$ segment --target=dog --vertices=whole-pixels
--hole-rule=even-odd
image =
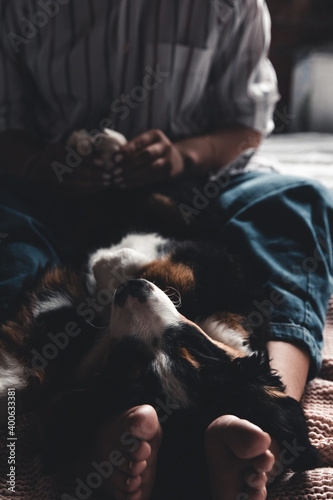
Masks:
[[[74,272],[65,268],[50,269],[44,274],[33,292],[29,293],[15,320],[3,325],[1,333],[2,357],[6,359],[7,379],[2,384],[2,393],[8,387],[17,387],[30,404],[49,407],[44,442],[44,465],[47,472],[65,469],[83,452],[86,440],[93,439],[93,430],[110,415],[140,404],[150,404],[156,408],[163,430],[163,436],[154,498],[209,498],[209,480],[204,459],[203,440],[205,430],[212,421],[222,414],[231,414],[250,420],[275,438],[288,457],[288,463],[291,470],[302,471],[318,466],[318,453],[310,443],[303,411],[299,403],[286,395],[281,379],[270,368],[265,342],[269,324],[257,329],[250,324],[251,294],[239,262],[222,247],[213,242],[179,241],[162,237],[155,233],[147,234],[133,233],[126,236],[118,243],[98,250],[90,255],[84,272]],[[294,446],[303,451],[291,455]]]
[[[258,326],[251,323],[251,312],[257,292],[239,260],[219,242],[202,239],[178,239],[154,232],[128,232],[116,243],[91,253],[84,267],[80,270],[61,267],[43,271],[32,290],[28,292],[14,319],[1,326],[0,335],[0,397],[5,397],[9,388],[17,388],[23,409],[44,409],[47,416],[43,442],[43,461],[46,472],[67,470],[80,455],[100,424],[110,416],[140,404],[151,404],[156,410],[164,432],[159,457],[156,485],[152,498],[163,500],[168,498],[201,500],[210,498],[208,473],[204,457],[203,440],[205,430],[212,421],[224,414],[232,414],[251,421],[267,432],[278,442],[290,469],[298,472],[316,467],[320,464],[318,451],[310,444],[305,417],[300,404],[286,395],[281,379],[270,367],[266,346],[269,330],[269,322]],[[101,144],[102,152],[109,160],[125,139],[108,132],[89,142],[97,149]],[[81,131],[69,141],[74,146],[86,140],[86,133]],[[163,210],[173,208],[172,201],[162,197]],[[156,197],[149,200],[156,204]]]

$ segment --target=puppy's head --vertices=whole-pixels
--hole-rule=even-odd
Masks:
[[[210,338],[201,328],[181,315],[168,295],[154,284],[144,279],[133,279],[121,284],[116,290],[111,309],[110,328],[107,336],[100,342],[86,359],[81,368],[82,372],[91,373],[91,367],[103,383],[116,389],[117,394],[131,394],[134,399],[130,404],[149,403],[153,404],[158,397],[166,398],[183,409],[196,406],[207,394],[206,381],[216,379],[222,372],[222,365],[228,363],[238,355],[238,351]]]

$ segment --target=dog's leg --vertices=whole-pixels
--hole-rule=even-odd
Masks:
[[[249,332],[243,327],[244,319],[239,315],[231,313],[217,313],[197,323],[203,330],[203,331],[213,339],[238,350],[244,354],[248,355],[252,353],[249,343]]]
[[[90,293],[93,294],[98,290],[105,290],[113,291],[122,283],[137,276],[139,269],[143,266],[160,257],[163,253],[162,249],[167,240],[154,233],[150,234],[130,234],[123,238],[119,244],[106,248],[101,249],[91,255],[88,264],[88,270],[87,283]]]

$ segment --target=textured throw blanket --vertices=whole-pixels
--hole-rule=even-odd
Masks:
[[[323,366],[319,376],[308,384],[302,400],[308,422],[311,442],[319,449],[323,467],[305,473],[289,475],[271,490],[269,498],[277,500],[304,500],[333,499],[333,296],[329,308],[326,327],[324,333],[325,341]],[[63,491],[70,492],[71,484],[52,476],[42,475],[38,431],[35,423],[30,414],[16,419],[16,431],[15,452],[16,458],[15,493],[7,490],[11,483],[7,483],[9,469],[8,460],[11,450],[7,445],[9,441],[7,426],[1,428],[0,433],[0,499],[8,498],[30,500],[48,500],[61,499]],[[89,496],[90,500],[93,500],[93,496]]]

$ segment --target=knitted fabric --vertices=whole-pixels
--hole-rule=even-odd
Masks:
[[[314,470],[303,473],[288,474],[277,485],[273,486],[269,494],[269,500],[310,500],[333,499],[333,296],[329,308],[326,326],[324,331],[325,343],[323,354],[323,364],[322,369],[318,377],[309,383],[302,398],[302,402],[308,422],[310,438],[319,451],[322,461],[322,467]],[[29,414],[16,418],[16,465],[15,492],[8,491],[7,475],[9,471],[8,458],[9,454],[7,425],[0,428],[0,499],[46,500],[52,500],[61,499],[63,491],[70,492],[72,484],[53,476],[47,476],[42,473],[39,439],[39,435],[36,424],[31,415]],[[90,495],[90,500],[97,497]]]
[[[333,296],[330,301],[324,335],[323,364],[319,376],[310,382],[306,388],[301,401],[307,418],[310,439],[312,443],[319,451],[323,467],[300,474],[287,475],[285,480],[273,488],[269,495],[269,499],[280,500],[310,500],[333,499]]]

